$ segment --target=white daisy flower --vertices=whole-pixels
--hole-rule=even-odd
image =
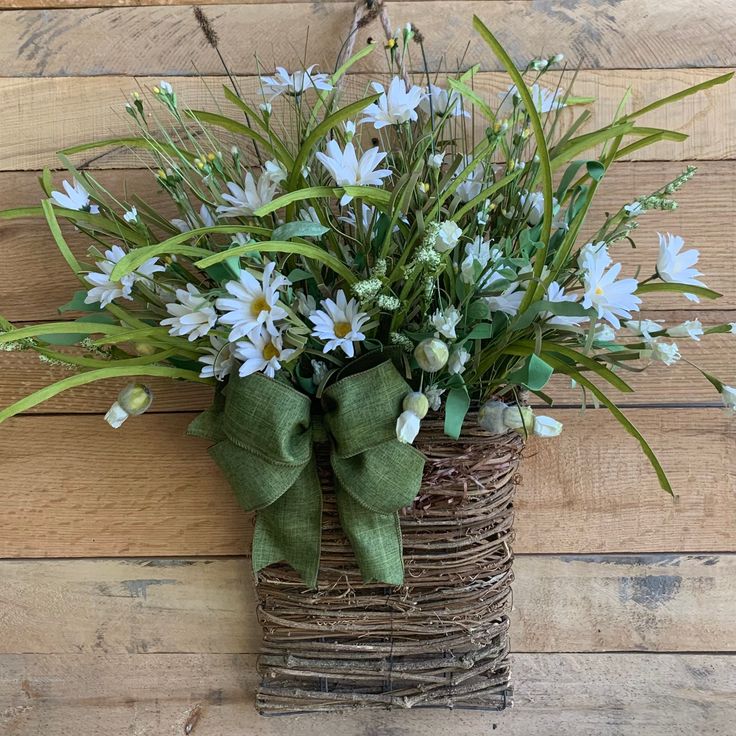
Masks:
[[[554,92],[535,83],[529,88],[531,98],[538,113],[545,114],[565,106],[563,102],[559,99],[560,95],[559,92]],[[506,92],[502,92],[497,95],[502,100],[496,114],[498,119],[508,117],[513,113],[514,107],[514,97],[517,96],[517,106],[522,109],[524,102],[520,100],[520,96],[516,85],[511,85]]]
[[[277,371],[281,370],[281,364],[289,361],[296,351],[290,348],[283,348],[283,337],[280,333],[273,335],[262,328],[258,328],[249,333],[246,340],[236,342],[233,351],[234,357],[243,362],[239,369],[239,376],[244,377],[257,372],[262,372],[270,378],[274,378]]]
[[[568,302],[578,302],[578,297],[574,294],[566,294],[564,288],[556,282],[551,282],[547,290],[546,296],[546,300],[553,303]],[[548,325],[569,326],[576,326],[584,322],[588,321],[588,318],[583,316],[567,316],[555,315],[550,312],[546,312],[544,316],[550,317],[546,320]]]
[[[268,262],[264,267],[261,282],[246,269],[242,270],[237,281],[231,280],[225,284],[225,290],[235,298],[218,298],[216,302],[217,309],[225,313],[219,319],[219,323],[232,326],[228,340],[234,342],[262,326],[272,335],[280,334],[275,322],[285,319],[288,315],[287,311],[279,305],[279,290],[290,283],[287,278],[275,271],[275,262]]]
[[[372,82],[372,86],[375,91],[380,93],[378,100],[367,107],[363,112],[365,116],[358,124],[372,123],[377,130],[390,125],[398,125],[410,121],[416,121],[418,117],[416,110],[424,95],[421,88],[413,84],[407,92],[406,84],[402,78],[395,76],[390,83],[388,93],[379,82]]]
[[[85,211],[91,214],[99,214],[99,206],[91,203],[89,194],[83,185],[74,178],[71,185],[65,179],[62,184],[66,194],[56,191],[51,191],[51,197],[58,206],[68,209],[78,211]]]
[[[134,283],[138,280],[151,280],[154,273],[165,271],[164,266],[158,263],[158,258],[151,258],[146,261],[134,271],[125,275],[118,281],[111,281],[109,277],[115,266],[127,253],[118,245],[113,245],[111,249],[104,252],[105,260],[95,262],[100,271],[87,273],[84,278],[92,287],[85,298],[85,303],[90,304],[99,302],[101,307],[105,307],[117,298],[132,299],[131,294]]]
[[[236,364],[233,354],[233,345],[222,338],[214,334],[210,334],[210,340],[211,346],[206,348],[209,354],[198,357],[198,361],[203,364],[200,373],[200,377],[205,378],[214,378],[221,381],[232,372]]]
[[[343,151],[334,139],[327,143],[326,153],[320,152],[315,153],[317,158],[332,177],[338,186],[352,185],[381,186],[383,179],[391,175],[391,171],[387,169],[375,169],[384,160],[387,154],[374,147],[362,154],[359,161],[357,157],[354,146],[352,142],[347,143]],[[352,200],[351,196],[344,194],[340,201],[340,205],[344,206]]]
[[[426,115],[444,116],[449,110],[449,115],[453,117],[463,116],[464,117],[470,117],[469,113],[463,109],[462,99],[460,95],[454,90],[449,91],[433,84],[423,90],[424,96],[419,104],[419,109]]]
[[[639,285],[634,277],[615,281],[621,270],[621,263],[615,264],[606,270],[609,257],[603,250],[589,255],[584,261],[583,280],[585,288],[584,298],[582,303],[585,308],[595,307],[599,318],[607,321],[617,330],[620,326],[619,316],[631,320],[631,312],[638,311],[641,299],[634,294]]]
[[[167,312],[173,316],[161,321],[161,325],[169,326],[169,334],[176,336],[187,336],[190,342],[207,335],[217,321],[217,314],[214,308],[206,297],[202,295],[194,284],[188,283],[185,289],[176,289],[176,295],[177,301],[166,305]]]
[[[437,332],[436,337],[443,336],[450,339],[454,339],[457,337],[455,328],[460,323],[462,316],[455,306],[450,306],[443,310],[437,310],[430,319],[430,322]]]
[[[316,311],[308,317],[315,327],[311,335],[319,340],[327,341],[323,351],[326,353],[341,348],[344,354],[349,358],[355,357],[354,343],[365,340],[365,336],[360,330],[369,319],[368,314],[359,311],[358,303],[354,298],[348,302],[344,290],[338,290],[336,300],[326,299],[321,302],[322,309]]]
[[[226,182],[230,193],[228,194],[223,193],[221,198],[230,204],[217,206],[217,212],[225,217],[252,216],[257,209],[271,202],[275,196],[278,186],[269,175],[265,173],[260,176],[257,182],[251,172],[247,172],[244,178],[244,184],[243,188],[232,182]]]
[[[667,335],[671,337],[687,337],[695,341],[700,341],[700,337],[704,334],[703,326],[699,319],[687,320],[679,325],[667,329]]]
[[[301,94],[310,89],[315,89],[325,91],[330,91],[334,88],[329,79],[329,75],[322,73],[317,73],[313,71],[317,65],[311,65],[307,69],[297,71],[290,75],[284,67],[277,67],[274,76],[262,76],[261,81],[264,93],[271,95],[271,99],[283,93],[296,96]]]
[[[699,256],[698,250],[692,249],[680,253],[684,243],[684,239],[676,235],[658,233],[660,254],[657,263],[657,273],[662,280],[666,282],[687,284],[699,286],[706,286],[695,277],[703,275],[693,267],[697,263]],[[686,293],[685,295],[690,301],[699,302],[699,298],[695,295]]]

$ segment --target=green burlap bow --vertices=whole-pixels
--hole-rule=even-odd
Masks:
[[[257,512],[252,551],[254,572],[282,560],[293,567],[309,587],[315,588],[320,561],[322,497],[315,459],[314,442],[329,439],[339,521],[352,547],[364,580],[400,586],[404,577],[401,534],[397,510],[411,503],[419,491],[425,459],[415,448],[396,440],[396,421],[409,386],[389,360],[335,382],[325,390],[319,403],[290,386],[259,374],[229,380],[224,399],[193,422],[188,433],[217,440],[209,451],[231,484],[243,508]]]

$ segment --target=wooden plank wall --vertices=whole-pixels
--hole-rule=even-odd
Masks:
[[[258,634],[247,556],[252,522],[237,506],[201,442],[183,437],[183,428],[208,399],[204,390],[157,383],[154,410],[114,434],[100,418],[117,391],[116,381],[67,394],[0,427],[0,732],[9,736],[121,734],[183,734],[197,711],[194,736],[346,734],[352,736],[501,733],[509,736],[733,734],[736,728],[736,430],[694,368],[685,364],[634,378],[638,393],[626,399],[631,416],[650,439],[677,487],[676,501],[663,496],[637,447],[605,413],[590,410],[581,416],[569,387],[558,385],[565,431],[558,440],[530,444],[519,499],[514,624],[516,707],[506,714],[421,712],[282,719],[259,719],[252,707]],[[189,101],[206,100],[202,75],[218,78],[222,70],[181,0],[6,0],[0,13],[0,207],[36,202],[38,169],[58,166],[53,152],[66,145],[127,130],[121,100],[130,90],[168,77]],[[413,19],[427,38],[431,67],[452,67],[464,51],[473,12],[496,31],[518,63],[541,53],[563,52],[580,70],[575,93],[600,97],[600,120],[610,115],[629,84],[635,106],[736,66],[736,7],[731,0],[507,0],[428,2],[416,0],[389,4],[394,25]],[[651,190],[692,162],[700,173],[681,195],[676,213],[642,217],[638,250],[625,257],[628,270],[655,260],[657,229],[675,231],[700,248],[708,284],[726,294],[716,305],[663,298],[649,316],[682,321],[693,309],[704,322],[736,321],[736,86],[732,83],[650,116],[646,123],[687,131],[692,137],[683,145],[664,143],[616,166],[593,213]],[[350,2],[208,2],[229,62],[246,89],[255,87],[256,55],[264,66],[293,63],[302,56],[304,31],[309,28],[309,61],[331,65],[351,15]],[[23,323],[53,319],[73,286],[43,226],[31,221],[0,224],[0,313]],[[61,374],[26,355],[1,354],[0,405]],[[138,158],[116,151],[91,163],[112,190],[157,194]],[[703,346],[687,345],[687,357],[736,385],[735,338],[725,334]],[[503,83],[497,64],[473,41],[467,56],[483,58],[482,88],[491,91]],[[377,53],[358,70],[363,76],[381,68]]]

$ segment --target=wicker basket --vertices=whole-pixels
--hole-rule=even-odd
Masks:
[[[318,447],[318,461],[324,493],[322,553],[318,592],[305,590],[295,573],[284,565],[270,566],[257,575],[258,610],[264,638],[259,664],[262,681],[257,696],[257,709],[265,715],[364,708],[464,707],[500,710],[511,704],[509,677],[509,616],[512,574],[513,500],[523,439],[517,432],[494,436],[472,428],[457,442],[444,436],[439,422],[425,421],[417,445],[427,457],[421,493],[412,506],[401,513],[406,581],[401,589],[362,583],[350,547],[341,533],[331,492],[331,476],[326,454]],[[466,426],[477,425],[470,416]]]

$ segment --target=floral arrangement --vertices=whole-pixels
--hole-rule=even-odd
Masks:
[[[681,359],[676,340],[735,330],[733,325],[704,326],[697,318],[671,328],[639,316],[648,296],[674,291],[693,301],[718,297],[699,280],[698,253],[675,234],[660,234],[658,243],[640,244],[651,255],[651,270],[623,278],[619,253],[634,243],[638,218],[676,207],[672,196],[694,175],[694,167],[606,216],[589,239],[580,236],[590,205],[613,162],[657,141],[684,139],[680,133],[638,125],[647,112],[732,78],[727,74],[627,113],[625,99],[609,125],[583,133],[593,100],[574,97],[562,84],[563,56],[536,59],[519,71],[491,32],[475,17],[473,25],[509,73],[509,88],[489,96],[475,89],[476,66],[438,81],[427,73],[408,75],[412,50],[423,56],[423,38],[413,25],[401,29],[385,45],[389,79],[373,83],[353,102],[343,88],[350,67],[381,44],[368,44],[327,74],[311,66],[262,76],[258,97],[247,100],[234,81],[223,90],[231,115],[185,107],[171,84],[163,81],[146,97],[136,93],[124,107],[137,131],[129,137],[80,145],[60,153],[72,179],[55,192],[48,170],[40,178],[45,197],[40,207],[4,211],[0,217],[45,216],[54,240],[82,287],[60,311],[83,312],[80,318],[19,328],[2,321],[2,349],[35,350],[44,361],[67,365],[73,374],[0,411],[3,420],[67,389],[114,376],[165,377],[211,384],[218,398],[233,380],[259,374],[312,399],[377,356],[391,361],[409,386],[394,426],[399,443],[412,443],[429,411],[444,417],[445,434],[457,438],[473,401],[479,406],[478,421],[493,434],[511,429],[543,436],[557,436],[563,427],[553,418],[535,414],[522,398],[529,392],[551,405],[544,388],[554,373],[569,377],[585,396],[604,406],[638,439],[668,491],[668,481],[651,449],[606,391],[631,392],[622,372],[660,362],[670,366]],[[155,178],[177,212],[175,218],[135,196],[120,202],[87,171],[74,168],[71,155],[110,145],[143,150]],[[145,384],[133,383],[122,391],[105,418],[114,428],[148,408],[153,397]],[[65,240],[58,220],[70,222],[89,243],[88,258],[80,261]],[[736,407],[736,390],[705,374],[730,408]],[[217,47],[216,36],[203,18],[210,42]]]

